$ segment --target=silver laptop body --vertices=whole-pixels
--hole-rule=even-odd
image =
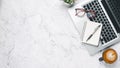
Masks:
[[[86,1],[80,5],[87,10],[94,10],[96,13],[96,17],[92,19],[88,19],[95,22],[102,23],[103,25],[101,34],[99,46],[98,47],[87,45],[85,45],[87,49],[91,56],[92,55],[93,55],[105,49],[110,47],[110,46],[114,45],[118,42],[120,41],[120,34],[119,36],[120,30],[120,22],[118,17],[120,17],[120,11],[119,10],[113,11],[113,9],[117,9],[120,8],[119,4],[120,4],[120,2],[116,2],[115,2],[116,3],[118,3],[118,7],[117,5],[114,6],[114,3],[112,6],[110,5],[112,1],[115,1],[115,0],[93,0],[91,1],[92,0],[88,0]],[[115,14],[113,13],[118,12],[119,14]],[[115,7],[116,6],[117,6],[116,8],[112,8]],[[116,1],[118,1],[120,0],[117,0]],[[110,1],[111,1],[110,3],[109,1]]]

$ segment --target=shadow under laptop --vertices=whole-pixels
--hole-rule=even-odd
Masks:
[[[0,0],[0,9],[1,11],[2,4],[2,0]]]

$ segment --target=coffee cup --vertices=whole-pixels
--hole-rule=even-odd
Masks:
[[[114,50],[114,49],[110,48],[106,50],[102,53],[102,57],[99,58],[99,61],[104,61],[106,63],[111,64],[115,62],[117,60],[118,56],[117,52]]]

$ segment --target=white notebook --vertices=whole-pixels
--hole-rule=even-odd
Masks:
[[[86,43],[94,46],[98,46],[99,45],[99,40],[100,40],[101,30],[102,30],[102,24],[99,23],[93,22],[92,21],[87,21],[87,22],[86,21],[83,28],[83,38],[82,38],[82,41],[83,43]],[[92,35],[93,34],[93,35]],[[92,35],[92,36],[91,35]],[[91,36],[91,37],[90,37]],[[88,39],[89,38],[89,39]]]

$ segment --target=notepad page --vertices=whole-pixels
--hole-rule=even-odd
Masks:
[[[93,22],[91,21],[87,21],[86,25],[84,26],[85,28],[83,38],[83,43],[85,43],[90,44],[94,46],[98,46],[99,45],[99,41],[101,33],[102,28],[102,24]],[[86,41],[88,38],[95,30],[100,24],[101,26],[100,27],[88,41]]]

